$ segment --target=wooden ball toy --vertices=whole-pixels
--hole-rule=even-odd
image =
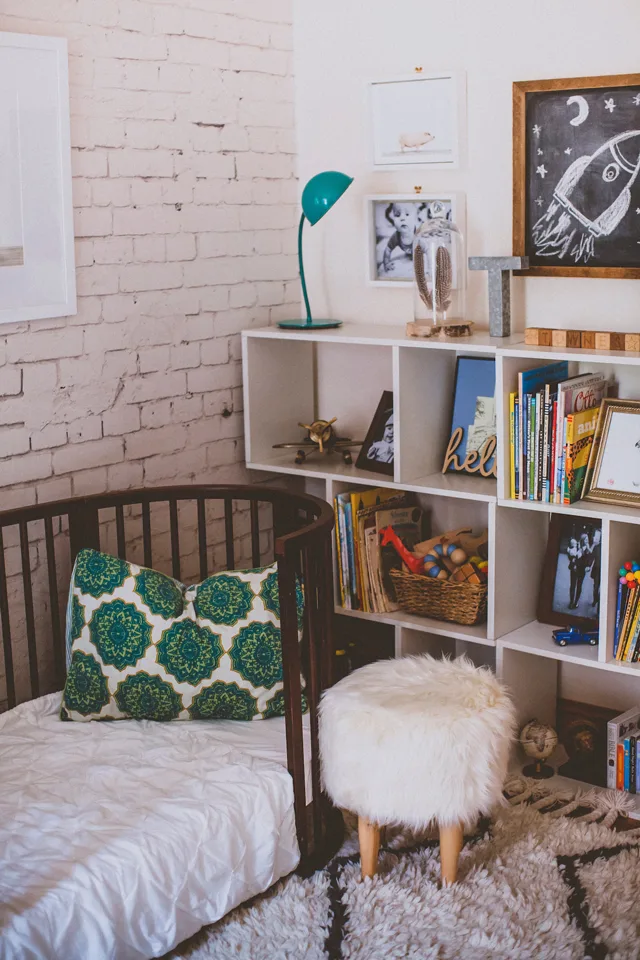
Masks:
[[[425,558],[424,569],[424,573],[431,578],[444,580],[449,578],[449,574],[447,570],[443,569],[437,561],[430,556]]]

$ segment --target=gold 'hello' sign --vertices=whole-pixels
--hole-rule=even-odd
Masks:
[[[464,431],[462,427],[457,427],[453,432],[449,442],[442,471],[444,474],[448,471],[463,472],[471,474],[478,474],[484,477],[497,477],[497,465],[495,460],[496,442],[496,436],[488,437],[479,449],[467,452],[461,463],[457,451],[463,439]],[[493,458],[493,465],[488,465]]]

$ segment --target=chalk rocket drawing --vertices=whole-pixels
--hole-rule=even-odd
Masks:
[[[631,201],[631,189],[640,174],[640,130],[632,130],[620,134],[610,139],[592,155],[579,157],[569,166],[555,187],[552,200],[545,214],[536,222],[531,233],[537,254],[541,256],[570,257],[577,263],[587,263],[595,254],[595,239],[610,236],[628,211]]]

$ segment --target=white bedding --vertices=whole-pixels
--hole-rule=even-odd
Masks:
[[[60,694],[49,695],[0,716],[0,958],[9,960],[139,960],[158,956],[293,870],[299,861],[293,810],[293,785],[286,768],[284,720],[151,723],[134,721],[79,723],[58,721]]]

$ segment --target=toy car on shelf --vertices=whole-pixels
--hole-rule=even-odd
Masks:
[[[557,645],[564,646],[574,644],[587,644],[595,646],[598,644],[599,634],[598,630],[583,630],[576,626],[572,626],[565,628],[560,628],[553,631],[553,640]]]

